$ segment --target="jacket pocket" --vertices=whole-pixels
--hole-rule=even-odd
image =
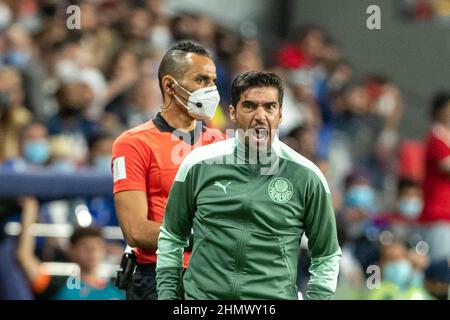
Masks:
[[[197,253],[201,248],[205,242],[206,241],[206,237],[207,233],[205,234],[203,234],[200,239],[196,241],[194,240],[193,250],[192,251],[191,256],[189,261],[192,261],[195,257]]]
[[[284,264],[288,274],[289,278],[291,293],[295,296],[296,300],[298,295],[297,288],[295,281],[296,278],[293,271],[288,259],[285,247],[283,246],[281,246],[281,250]]]

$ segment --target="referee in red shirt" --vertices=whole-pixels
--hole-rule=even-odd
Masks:
[[[424,208],[419,220],[424,224],[425,234],[425,239],[429,245],[430,249],[430,258],[434,260],[450,258],[450,92],[443,92],[436,95],[433,101],[432,108],[432,117],[433,123],[426,142],[425,159],[426,170],[423,188],[424,198]]]
[[[203,47],[191,42],[181,42],[172,47],[162,59],[158,72],[159,83],[163,98],[162,110],[154,119],[123,133],[114,141],[112,166],[114,181],[114,195],[116,210],[121,228],[128,245],[135,248],[137,266],[127,290],[127,299],[132,300],[150,300],[157,299],[155,274],[157,241],[169,192],[179,166],[186,155],[195,147],[224,139],[224,135],[219,131],[206,128],[200,120],[208,120],[212,118],[220,99],[216,86],[216,67],[209,54]],[[188,251],[185,257],[185,267],[189,256]]]

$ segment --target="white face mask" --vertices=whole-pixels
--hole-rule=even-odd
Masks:
[[[192,93],[188,91],[175,81],[178,86],[189,95],[188,102],[186,106],[175,94],[174,96],[180,104],[181,103],[188,111],[188,112],[193,118],[205,120],[211,120],[215,113],[217,107],[220,100],[220,97],[216,86],[212,86],[198,89],[193,92]]]

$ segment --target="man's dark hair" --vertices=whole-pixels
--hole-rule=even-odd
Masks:
[[[251,71],[240,74],[233,80],[231,88],[231,104],[236,107],[242,93],[251,88],[258,87],[275,87],[278,91],[278,100],[281,108],[283,99],[284,91],[283,83],[280,77],[274,73],[270,72],[262,72]]]
[[[432,120],[437,120],[438,117],[441,110],[449,103],[450,103],[450,92],[448,91],[441,91],[434,96],[432,100],[431,114]]]
[[[103,239],[102,232],[101,234],[101,229],[97,227],[89,226],[91,227],[79,227],[74,230],[70,238],[70,243],[72,246],[77,244],[82,239],[90,237],[94,237]]]
[[[398,184],[397,189],[399,194],[404,191],[404,190],[409,188],[420,187],[420,186],[418,182],[412,179],[408,178],[401,178],[398,182]]]
[[[202,46],[198,44],[191,41],[184,41],[176,44],[168,50],[162,59],[158,71],[159,87],[160,85],[161,92],[163,92],[162,83],[163,76],[170,75],[178,79],[182,77],[187,70],[189,66],[185,62],[185,57],[190,53],[192,53],[210,58],[211,60],[211,56],[206,49]]]

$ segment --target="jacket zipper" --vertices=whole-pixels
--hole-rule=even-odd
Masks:
[[[242,231],[242,234],[239,243],[237,251],[238,255],[237,254],[236,269],[236,274],[233,287],[233,297],[238,298],[239,296],[239,292],[240,278],[242,266],[242,260],[244,253],[244,249],[247,236],[247,224],[244,223]]]
[[[239,290],[240,280],[242,265],[242,259],[244,255],[244,250],[247,239],[247,227],[248,229],[247,223],[243,222],[242,234],[239,242],[237,250],[236,269],[236,275],[234,281],[232,295],[235,299],[239,299]],[[251,207],[251,196],[250,194],[253,190],[251,186],[254,182],[255,169],[250,165],[249,180],[247,191],[247,201],[246,205],[248,211]]]

